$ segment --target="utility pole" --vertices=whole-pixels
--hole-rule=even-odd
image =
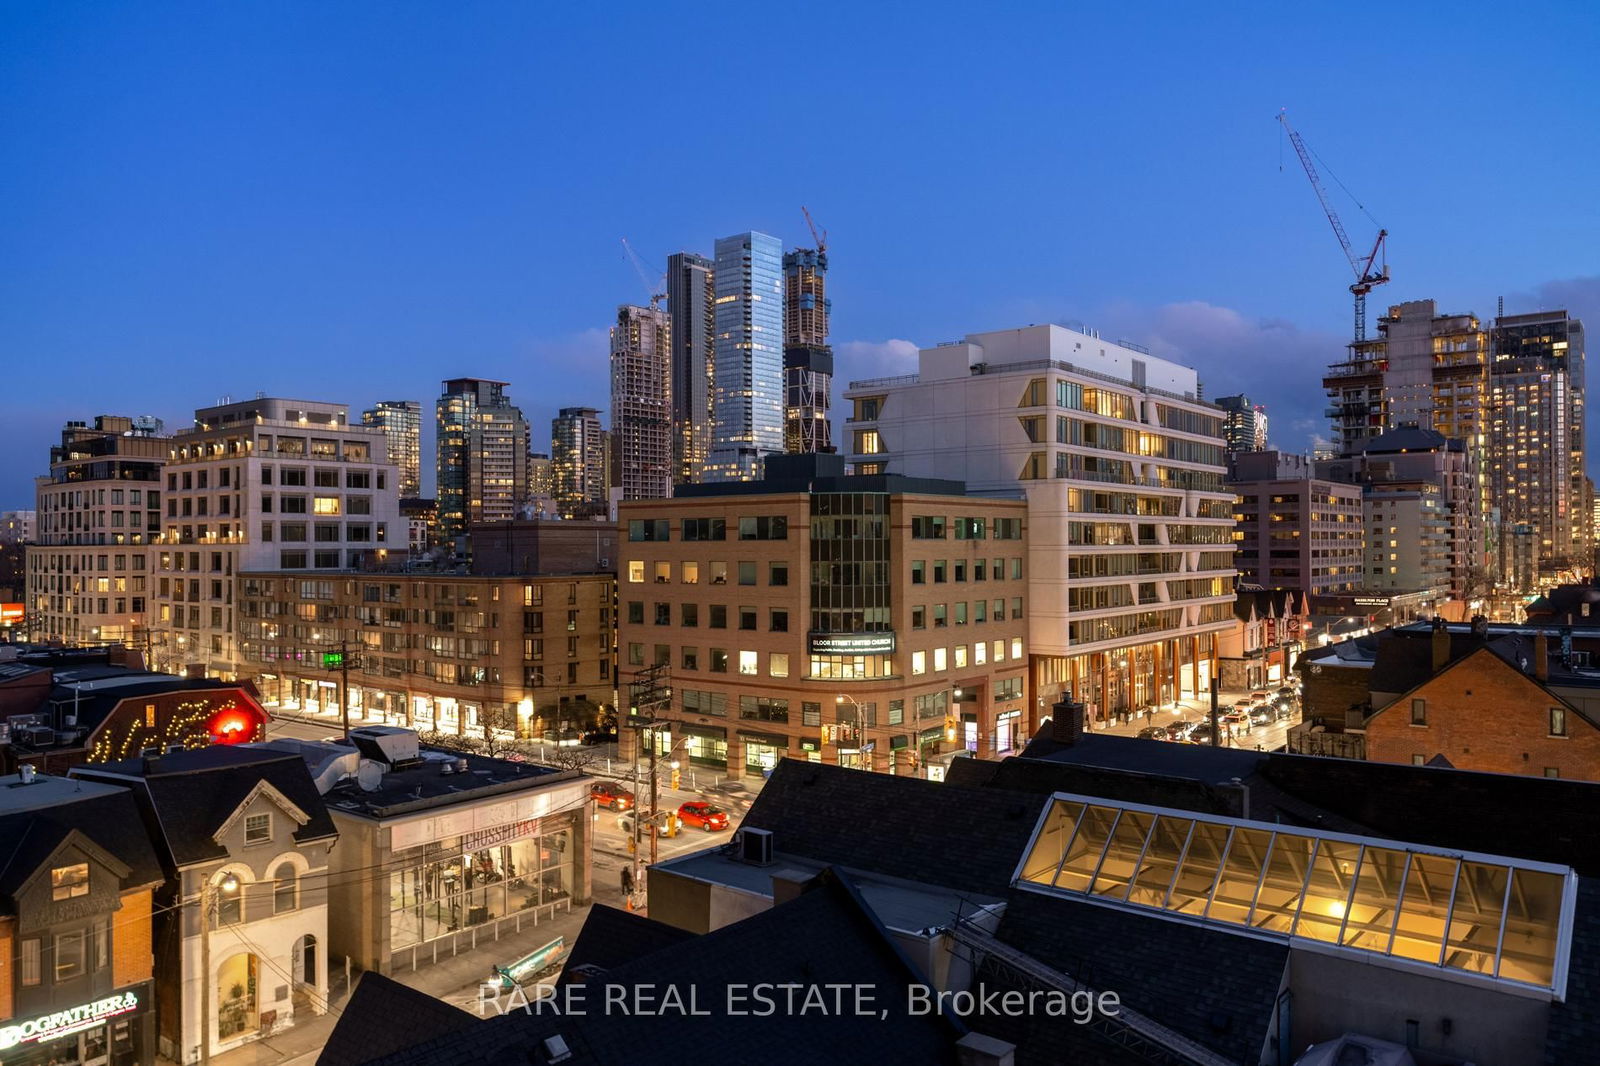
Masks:
[[[659,855],[659,798],[657,752],[657,731],[670,723],[656,721],[653,714],[657,708],[671,704],[671,688],[661,682],[668,668],[663,664],[655,664],[640,671],[633,685],[628,726],[637,730],[640,741],[648,744],[650,799],[650,864],[655,864]],[[640,834],[644,818],[636,803],[639,792],[639,763],[637,750],[634,759],[635,805],[633,852],[635,893],[644,892]]]
[[[339,696],[343,734],[344,739],[348,740],[350,727],[348,697],[348,676],[351,665],[359,665],[359,651],[352,651],[347,641],[340,640],[337,651],[322,653],[322,665],[324,669],[331,670],[336,669],[340,671],[341,678]]]

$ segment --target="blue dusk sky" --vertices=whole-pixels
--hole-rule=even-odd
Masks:
[[[153,414],[182,429],[196,407],[257,392],[365,406],[378,399],[419,399],[430,413],[442,378],[469,375],[506,379],[543,445],[556,407],[608,404],[606,331],[618,305],[646,295],[619,242],[625,236],[651,264],[746,228],[809,244],[801,204],[829,231],[834,339],[843,380],[910,370],[916,349],[971,332],[1070,318],[1199,368],[1208,396],[1244,391],[1269,408],[1274,444],[1298,451],[1326,430],[1319,376],[1350,335],[1349,269],[1274,116],[1284,106],[1313,149],[1390,234],[1392,282],[1373,296],[1373,317],[1391,302],[1422,298],[1482,315],[1562,306],[1600,322],[1597,48],[1600,24],[1590,3],[934,4],[78,3],[56,1],[0,5],[0,509],[28,507],[61,423],[102,413]],[[1370,244],[1376,226],[1329,180],[1354,243]]]

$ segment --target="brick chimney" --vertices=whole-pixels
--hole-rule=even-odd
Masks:
[[[1067,746],[1075,745],[1084,734],[1085,706],[1079,702],[1063,699],[1052,706],[1051,737],[1055,742]]]
[[[1432,671],[1435,675],[1449,663],[1451,639],[1445,621],[1440,617],[1435,617],[1432,623],[1431,641],[1432,649]]]
[[[1549,644],[1547,636],[1542,628],[1535,635],[1533,652],[1535,677],[1541,682],[1549,682]]]

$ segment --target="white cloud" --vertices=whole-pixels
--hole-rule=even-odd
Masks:
[[[840,393],[850,380],[911,374],[917,371],[919,347],[914,342],[902,339],[890,339],[881,342],[856,340],[837,343],[833,346],[835,355],[835,393]]]

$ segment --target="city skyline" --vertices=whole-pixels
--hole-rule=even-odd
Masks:
[[[606,404],[606,324],[617,304],[642,298],[615,236],[625,233],[653,267],[681,248],[709,255],[716,235],[755,229],[779,236],[786,250],[811,244],[799,207],[807,203],[832,235],[837,383],[904,370],[916,350],[971,330],[1075,319],[1197,368],[1209,396],[1245,391],[1273,413],[1274,444],[1300,451],[1327,431],[1318,376],[1344,354],[1350,304],[1337,246],[1272,117],[1285,104],[1313,150],[1389,230],[1394,280],[1372,296],[1372,311],[1417,298],[1490,320],[1503,293],[1508,314],[1565,306],[1577,319],[1600,320],[1600,286],[1591,255],[1600,222],[1582,208],[1582,178],[1596,148],[1569,140],[1558,168],[1513,153],[1485,172],[1456,167],[1441,181],[1430,129],[1587,129],[1598,107],[1575,61],[1596,43],[1596,27],[1579,22],[1555,44],[1527,49],[1539,17],[1507,25],[1484,6],[1451,12],[1460,61],[1494,62],[1497,84],[1439,85],[1403,65],[1387,73],[1388,93],[1408,100],[1408,123],[1388,124],[1348,108],[1344,74],[1305,63],[1293,34],[1313,28],[1329,50],[1353,55],[1380,45],[1356,22],[1321,24],[1314,13],[1263,21],[1246,12],[1170,15],[1141,38],[1150,77],[1095,97],[1074,86],[1122,84],[1116,52],[1075,55],[1067,77],[1045,77],[1053,40],[1132,33],[1138,13],[1039,13],[1027,42],[938,18],[909,29],[876,12],[854,13],[839,26],[806,97],[836,119],[819,154],[861,165],[784,167],[782,137],[762,138],[800,88],[776,76],[733,103],[722,129],[644,142],[657,166],[577,179],[562,166],[524,181],[522,142],[582,154],[605,136],[596,116],[638,105],[644,86],[662,86],[669,105],[693,89],[666,76],[667,45],[726,34],[690,17],[648,46],[611,40],[595,16],[564,14],[542,46],[532,16],[507,7],[468,21],[422,11],[398,18],[382,49],[357,49],[377,17],[353,12],[211,12],[196,20],[153,12],[9,11],[1,23],[29,58],[1,75],[16,219],[0,239],[0,260],[25,265],[0,297],[0,344],[18,368],[0,426],[0,508],[26,507],[59,425],[105,412],[149,412],[182,427],[185,413],[225,394],[306,396],[362,408],[385,396],[428,398],[436,381],[461,374],[509,380],[536,426],[565,406]],[[621,46],[633,75],[521,114],[541,84]],[[740,136],[751,139],[754,181],[712,181],[680,163]],[[921,61],[958,41],[986,73],[981,92],[928,83]],[[1181,58],[1198,29],[1233,58],[1228,83],[1197,81]],[[1433,40],[1438,28],[1424,12],[1387,16],[1381,36],[1389,54]],[[1005,168],[940,168],[929,163],[952,152],[1007,155]],[[418,64],[431,64],[441,95],[400,90]],[[1367,219],[1330,183],[1356,243],[1369,238]],[[794,15],[750,13],[766,33],[802,33]],[[52,387],[52,370],[75,361],[88,368],[70,392]],[[353,63],[302,64],[300,48],[358,56]],[[530,41],[544,64],[537,83],[527,72]],[[875,47],[893,28],[895,51]]]

